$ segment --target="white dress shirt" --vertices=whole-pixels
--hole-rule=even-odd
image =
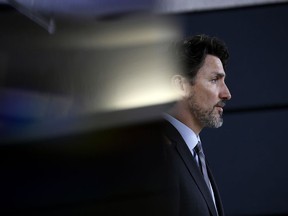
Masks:
[[[170,115],[166,113],[163,114],[164,119],[165,119],[171,123],[177,130],[181,135],[195,159],[197,158],[198,159],[197,154],[195,153],[194,149],[199,141],[200,141],[200,137],[196,135],[194,131],[184,124],[175,118]],[[197,159],[197,164],[198,162],[199,161]]]

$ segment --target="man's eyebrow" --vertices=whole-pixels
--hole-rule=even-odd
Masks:
[[[226,74],[222,72],[212,72],[212,75],[214,75],[218,77],[222,77],[220,78],[225,77],[226,77]]]

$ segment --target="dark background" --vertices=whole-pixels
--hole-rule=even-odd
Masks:
[[[181,24],[185,36],[201,33],[216,36],[224,40],[229,48],[231,56],[227,70],[227,84],[232,94],[232,100],[227,104],[224,118],[224,125],[219,129],[205,129],[201,135],[205,150],[222,195],[224,205],[227,215],[288,215],[288,191],[287,184],[288,176],[287,167],[288,161],[286,153],[288,149],[286,138],[287,133],[288,107],[287,87],[288,75],[287,53],[288,47],[288,4],[274,5],[180,14],[171,16]],[[2,66],[7,74],[1,74],[1,87],[15,87],[45,92],[54,91],[58,93],[66,93],[67,87],[54,83],[51,88],[51,83],[45,81],[45,76],[52,71],[50,78],[59,81],[58,73],[65,64],[61,61],[55,69],[51,66],[41,71],[43,77],[36,72],[45,57],[53,61],[53,50],[40,55],[40,51],[36,49],[26,55],[25,46],[35,47],[32,37],[47,35],[43,30],[34,30],[39,27],[23,16],[14,14],[11,9],[1,8],[4,13],[1,19],[1,45],[4,49],[3,53],[9,53],[10,57],[7,64],[2,58]],[[9,188],[16,186],[20,188],[22,183],[27,187],[34,187],[29,181],[33,178],[38,178],[43,181],[49,174],[60,177],[51,168],[57,165],[57,157],[50,166],[46,166],[50,173],[40,172],[42,178],[27,171],[30,165],[34,171],[39,168],[33,162],[47,165],[44,159],[40,160],[30,151],[26,151],[33,145],[44,144],[48,146],[58,141],[45,139],[38,142],[15,144],[10,148],[7,144],[0,146],[3,154],[7,153],[9,157],[2,157],[1,170],[5,175],[9,175],[10,169],[16,169],[18,163],[11,163],[11,157],[18,162],[24,161],[21,171],[27,173],[13,174],[6,180],[2,180],[2,186],[6,188],[4,195],[9,193]],[[37,120],[28,116],[6,115],[2,112],[0,124],[3,136],[7,133],[17,136],[18,132]],[[88,198],[93,193],[85,187],[81,187],[72,197],[67,198],[64,191],[61,197],[67,202],[77,203],[85,203],[85,193],[89,202],[100,200],[96,197]],[[90,172],[93,167],[89,167],[89,171],[85,172],[81,169],[91,162],[87,158],[78,156],[81,164],[80,168],[76,169],[77,173],[84,172],[84,177],[91,178]],[[58,53],[66,62],[77,60],[77,54],[63,50]],[[16,202],[21,213],[21,201],[26,200],[25,195],[29,190],[14,190],[17,197]],[[130,205],[137,186],[132,184],[129,188],[125,201]],[[60,213],[68,209],[63,203],[52,203],[55,212]],[[93,59],[87,50],[78,58],[83,58],[82,64],[88,63]],[[30,209],[36,206],[40,208],[47,199],[31,204],[28,198],[27,205]],[[26,29],[23,25],[29,28],[30,39],[20,37]],[[136,158],[128,159],[117,166],[126,167],[129,162],[134,163]],[[66,181],[74,176],[73,172],[67,171],[69,175],[59,179]],[[13,199],[12,194],[3,204],[13,209],[9,200]],[[25,61],[30,69],[35,65],[35,71],[31,70],[25,75]],[[21,157],[21,150],[27,155],[31,154],[31,161]],[[61,183],[55,178],[51,187],[60,187]],[[73,183],[66,188],[71,189],[79,181],[74,179]],[[146,172],[151,167],[151,163],[143,166]],[[87,143],[87,137],[83,134],[86,145],[93,144],[91,140]],[[51,192],[48,201],[53,199],[56,193]],[[18,49],[19,40],[26,44]],[[116,197],[126,193],[122,191],[116,192]],[[136,193],[140,201],[143,197],[142,193]],[[69,149],[69,142],[65,140],[66,148]],[[8,183],[14,176],[17,181]],[[67,66],[65,70],[73,70],[71,66]],[[43,156],[43,151],[35,151]],[[22,179],[23,175],[27,177],[26,181]],[[153,195],[153,204],[157,203]],[[126,171],[134,168],[128,166]],[[116,201],[109,199],[110,204]],[[144,107],[140,112],[146,112]],[[38,188],[47,184],[42,183]],[[100,196],[96,187],[95,192]],[[83,205],[90,208],[90,204]],[[5,103],[1,101],[2,108]],[[140,186],[144,187],[138,179]],[[101,207],[109,206],[107,203]],[[71,140],[76,137],[71,135]],[[99,136],[95,140],[99,142]],[[35,193],[36,198],[39,192]]]
[[[287,26],[288,18],[288,4],[282,5],[267,6],[220,11],[180,15],[185,25],[185,33],[188,35],[202,32],[222,38],[228,45],[231,56],[227,70],[227,84],[232,94],[232,100],[228,102],[224,116],[224,125],[219,129],[208,129],[203,131],[202,138],[205,144],[205,148],[223,196],[223,200],[226,211],[229,215],[275,215],[288,213],[288,190],[286,186],[288,178],[287,139],[288,101],[288,87],[286,83],[288,79],[288,66],[287,62],[288,36]]]

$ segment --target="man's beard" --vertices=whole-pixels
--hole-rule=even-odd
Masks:
[[[190,95],[189,100],[189,107],[190,111],[200,123],[203,127],[216,128],[222,127],[223,121],[222,113],[218,112],[219,113],[215,112],[215,106],[210,110],[205,110],[199,106],[199,105],[195,100],[194,96],[192,95]]]

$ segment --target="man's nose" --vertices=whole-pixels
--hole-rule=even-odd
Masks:
[[[220,94],[220,98],[223,100],[230,100],[231,98],[232,97],[230,92],[226,84],[224,82],[222,90]]]

